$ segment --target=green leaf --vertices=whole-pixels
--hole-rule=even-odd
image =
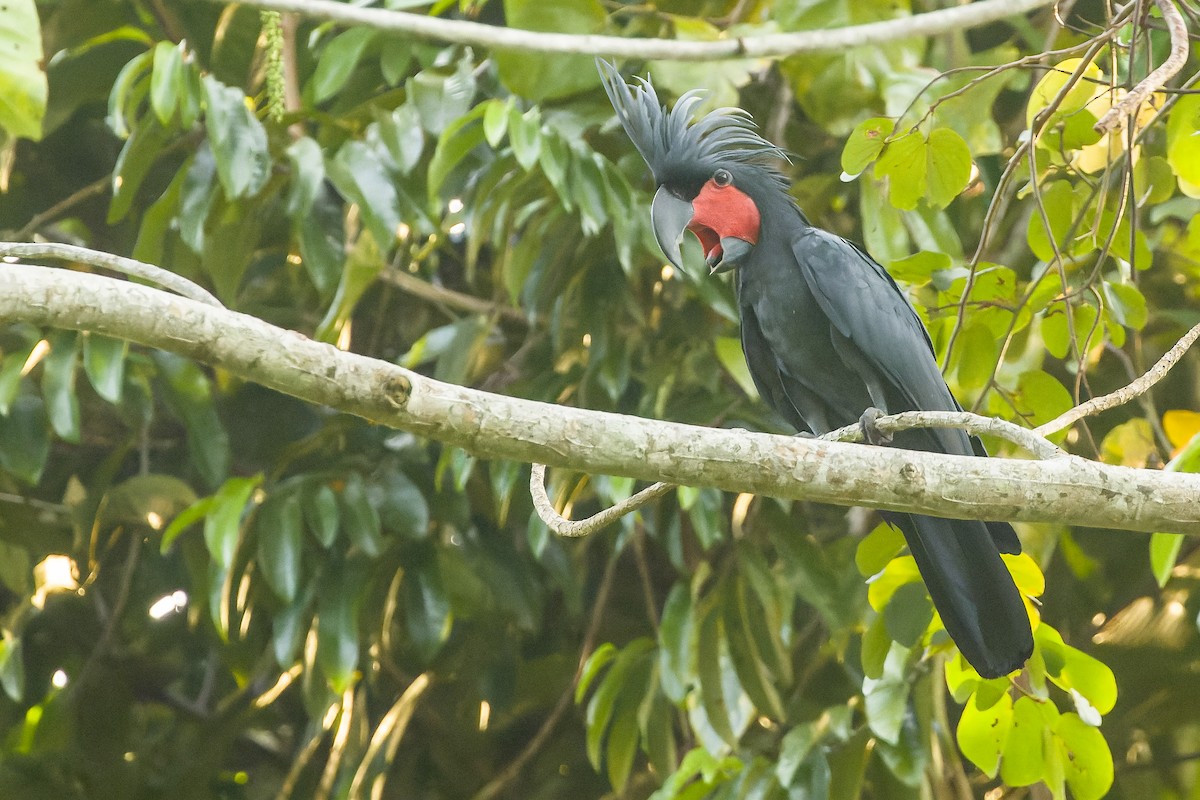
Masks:
[[[652,687],[648,687],[653,663],[652,656],[643,653],[636,661],[630,671],[618,700],[607,734],[607,744],[605,756],[607,774],[611,785],[619,793],[624,791],[635,757],[640,734],[638,715],[641,703],[648,690],[652,691]]]
[[[889,183],[889,199],[892,205],[899,209],[912,210],[926,193],[927,185],[927,173],[929,162],[927,142],[919,132],[910,132],[888,143],[875,165],[875,178],[887,178]]]
[[[944,208],[966,188],[970,180],[972,163],[971,154],[966,142],[960,135],[950,128],[938,128],[931,132],[928,142],[927,156],[928,160],[927,173],[928,199],[935,208]]]
[[[1035,208],[1027,230],[1027,241],[1031,249],[1038,258],[1044,261],[1052,261],[1055,256],[1055,243],[1060,253],[1068,252],[1071,243],[1066,240],[1073,224],[1076,211],[1075,196],[1070,183],[1064,180],[1058,180],[1043,186],[1040,192],[1042,206],[1049,224],[1048,229],[1040,211]]]
[[[42,38],[35,0],[6,0],[0,19],[0,127],[11,136],[37,140],[41,138],[43,117],[46,111],[48,91],[46,75],[42,68],[43,57]]]
[[[740,683],[750,700],[761,713],[775,720],[785,719],[785,715],[780,697],[773,684],[770,672],[756,644],[756,639],[770,639],[770,631],[760,630],[757,635],[753,632],[755,628],[763,628],[765,614],[739,576],[732,576],[724,583],[719,601],[723,618],[723,631],[726,637],[729,653]]]
[[[660,663],[660,681],[664,693],[673,703],[682,704],[694,679],[690,667],[689,655],[693,628],[691,599],[686,584],[676,583],[670,592],[665,603],[660,624],[659,634],[661,645],[659,653]]]
[[[892,639],[888,633],[886,624],[882,614],[877,614],[865,631],[862,638],[861,661],[864,674],[867,678],[878,679],[882,676],[886,658],[892,644]]]
[[[493,54],[501,82],[514,94],[536,103],[567,96],[598,85],[599,77],[591,55],[543,55],[535,53],[501,50]],[[578,34],[591,34],[601,30],[608,16],[599,0],[561,0],[548,4],[539,0],[503,0],[504,17],[508,26],[524,30]]]
[[[85,372],[97,394],[111,403],[116,404],[121,401],[126,360],[129,350],[129,341],[107,337],[90,331],[83,340],[83,361]]]
[[[149,95],[151,106],[160,123],[166,127],[173,119],[184,85],[183,45],[162,41],[156,44],[153,50],[153,68],[151,74]]]
[[[488,143],[493,149],[498,148],[506,133],[509,115],[513,106],[513,101],[511,97],[506,102],[495,98],[484,103],[483,127],[485,138]]]
[[[451,171],[462,162],[464,158],[484,140],[484,132],[481,121],[487,105],[482,104],[475,107],[471,112],[452,123],[440,136],[428,169],[427,187],[430,205],[436,206],[444,182]]]
[[[332,97],[343,87],[356,68],[365,51],[378,36],[378,32],[372,28],[364,26],[351,28],[337,35],[323,48],[317,62],[310,85],[313,104],[320,104]]]
[[[111,225],[123,220],[128,213],[146,176],[159,156],[170,137],[169,131],[159,123],[155,117],[148,115],[142,118],[122,147],[113,170],[113,193],[106,222]]]
[[[367,557],[376,558],[383,550],[384,544],[382,538],[380,517],[378,511],[369,500],[361,476],[357,473],[351,473],[347,476],[340,498],[341,518],[351,543],[359,548]]]
[[[713,341],[718,360],[747,396],[752,399],[758,398],[758,392],[751,375],[742,349],[740,339],[733,337],[718,337]]]
[[[441,573],[436,561],[429,559],[419,564],[416,569],[409,569],[404,578],[405,617],[409,643],[422,663],[429,663],[436,655],[449,636],[453,622],[452,608],[444,587]]]
[[[903,677],[909,650],[898,644],[892,646],[886,660],[883,675],[879,679],[863,678],[863,690],[867,719],[870,730],[882,740],[891,744],[897,744],[908,706],[909,684]]]
[[[50,424],[57,435],[67,442],[79,443],[81,435],[79,400],[75,390],[75,373],[79,355],[79,337],[75,332],[56,331],[47,336],[51,346],[50,353],[43,362],[42,391]]]
[[[1000,775],[1005,783],[1011,786],[1027,786],[1042,780],[1046,770],[1046,760],[1045,745],[1049,739],[1048,735],[1059,712],[1049,703],[1041,703],[1027,696],[1021,696],[1014,702],[1012,717],[1001,758]]]
[[[1111,752],[1103,736],[1098,729],[1089,725],[1074,713],[1065,713],[1059,719],[1054,730],[1062,753],[1066,782],[1076,800],[1098,800],[1107,794],[1112,785],[1114,777],[1114,766]]]
[[[720,610],[718,606],[719,599],[715,596],[706,602],[697,630],[696,657],[700,699],[710,725],[720,738],[732,746],[738,739],[731,721],[732,716],[724,689],[727,678],[736,683],[737,679],[732,662],[721,653],[725,642],[722,629]]]
[[[956,348],[954,358],[957,363],[956,375],[959,387],[966,391],[979,390],[988,382],[996,365],[999,343],[989,328],[985,324],[973,323],[967,325],[962,332],[959,344]]]
[[[213,509],[215,502],[215,498],[211,496],[197,500],[173,518],[169,525],[164,530],[160,546],[160,553],[165,554],[169,552],[175,540],[189,528],[207,517]]]
[[[326,549],[330,548],[335,541],[339,528],[340,514],[336,495],[331,487],[322,483],[304,495],[302,506],[305,520],[308,527],[320,544]]]
[[[291,169],[291,183],[288,196],[287,211],[288,215],[303,217],[307,216],[320,192],[322,183],[325,179],[324,159],[320,146],[315,140],[307,136],[303,136],[293,141],[286,150]]]
[[[956,738],[959,746],[965,756],[990,778],[996,776],[1013,717],[1013,700],[1007,693],[1002,695],[1000,701],[985,708],[979,706],[974,695],[966,702],[956,730]]]
[[[574,691],[574,702],[578,705],[587,693],[592,682],[606,666],[612,663],[618,652],[616,646],[609,642],[605,642],[595,649],[587,659],[582,669]]]
[[[266,131],[247,104],[247,98],[241,89],[225,85],[209,74],[203,80],[206,109],[205,120],[209,143],[216,161],[217,174],[227,199],[257,195],[270,176],[271,164]]]
[[[1053,419],[1071,408],[1073,404],[1070,393],[1056,378],[1041,370],[1033,370],[1022,374],[1018,384],[1018,388],[1013,397],[1018,411],[1029,425],[1036,426]]]
[[[387,249],[391,247],[402,220],[400,196],[394,181],[383,164],[378,153],[367,143],[351,139],[341,147],[327,166],[330,179],[342,194],[357,204],[378,246]]]
[[[256,517],[255,528],[257,533],[258,555],[257,561],[267,583],[279,598],[286,603],[291,603],[297,595],[302,575],[303,532],[301,503],[299,497],[293,492],[282,497],[269,499],[260,509]]]
[[[1185,95],[1178,98],[1167,120],[1167,161],[1180,183],[1181,189],[1186,189],[1185,185],[1195,186],[1200,183],[1200,96],[1192,95]],[[1194,195],[1185,190],[1185,194]]]
[[[1176,564],[1181,547],[1186,537],[1182,534],[1157,532],[1152,535],[1149,547],[1151,567],[1157,583],[1161,588],[1166,585]]]
[[[1032,92],[1027,106],[1026,125],[1030,126],[1037,115],[1048,106],[1069,81],[1072,73],[1082,64],[1082,59],[1070,58],[1055,64],[1039,81]],[[1100,68],[1094,63],[1089,63],[1083,71],[1081,77],[1066,94],[1054,113],[1057,118],[1071,114],[1083,108],[1099,90],[1096,83],[1102,79]]]
[[[0,467],[22,481],[32,486],[39,482],[49,454],[49,434],[45,406],[41,398],[23,394],[13,402],[6,415],[0,416]]]
[[[339,561],[335,561],[328,565],[321,580],[318,594],[317,635],[317,662],[334,692],[341,694],[353,683],[358,662],[360,640],[358,626],[360,592],[362,588],[362,576],[359,571]]]
[[[241,521],[252,494],[261,483],[261,476],[229,478],[214,495],[210,512],[205,520],[204,537],[210,555],[216,565],[223,571],[227,571],[232,565],[241,536]]]
[[[952,260],[950,256],[944,253],[935,251],[920,251],[912,255],[901,259],[893,260],[889,263],[888,272],[897,280],[905,283],[916,284],[922,284],[928,282],[934,273],[949,269],[952,265]]]
[[[475,63],[469,52],[456,64],[453,72],[448,73],[441,69],[426,69],[411,78],[406,84],[409,100],[415,106],[424,129],[431,134],[438,135],[455,120],[467,113],[471,106],[477,89],[474,73]]]
[[[798,769],[818,742],[820,735],[814,723],[804,723],[793,728],[782,738],[780,745],[780,755],[774,772],[781,786],[790,787]]]
[[[511,106],[509,111],[508,128],[510,143],[517,162],[528,172],[538,160],[541,144],[541,120],[539,108],[535,107],[523,113],[515,106]]]
[[[228,436],[215,410],[209,381],[197,365],[178,356],[156,351],[153,356],[163,378],[164,398],[171,409],[185,424],[189,457],[206,483],[211,486],[219,485],[229,471],[230,454]]]
[[[847,139],[841,155],[841,166],[844,173],[850,176],[856,176],[865,170],[882,152],[886,138],[894,132],[895,122],[890,117],[874,117],[859,123]]]
[[[645,636],[632,641],[617,655],[588,704],[585,717],[586,725],[586,749],[589,760],[596,769],[600,768],[601,747],[604,736],[613,717],[619,697],[626,688],[627,677],[636,664],[653,650],[653,641]],[[640,687],[637,696],[641,697],[644,687]]]
[[[380,138],[392,159],[403,174],[408,175],[419,161],[424,149],[425,136],[420,123],[420,115],[415,103],[407,102],[394,110],[391,114],[381,116],[376,123]]]
[[[0,641],[0,687],[12,701],[19,703],[24,700],[25,682],[24,657],[22,639],[12,637],[6,633]]]
[[[1139,289],[1132,284],[1103,281],[1102,286],[1103,293],[1107,303],[1107,309],[1112,315],[1118,324],[1140,330],[1145,326],[1148,318],[1146,299]]]
[[[20,389],[23,369],[39,340],[38,334],[28,336],[9,350],[0,361],[0,416],[6,416],[17,396]]]
[[[883,615],[889,636],[898,643],[910,649],[916,645],[932,620],[933,616],[933,608],[928,598],[924,585],[916,582],[901,585],[892,596],[884,610]]]

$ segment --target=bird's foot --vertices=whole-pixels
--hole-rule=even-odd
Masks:
[[[876,407],[869,407],[862,414],[859,422],[866,442],[873,445],[880,446],[890,444],[893,440],[893,436],[879,429],[876,421],[886,415]]]

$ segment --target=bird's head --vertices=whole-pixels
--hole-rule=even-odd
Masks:
[[[786,154],[756,133],[754,123],[745,111],[735,108],[721,108],[698,117],[695,111],[703,96],[696,91],[685,93],[671,110],[665,109],[648,79],[628,85],[612,65],[599,60],[598,64],[607,93],[622,125],[651,170],[658,186],[651,210],[652,227],[659,245],[672,264],[682,269],[680,246],[685,230],[690,230],[699,240],[712,273],[724,272],[738,266],[758,244],[762,222],[760,204],[767,195],[785,188],[784,178],[771,164],[778,159],[786,159]]]

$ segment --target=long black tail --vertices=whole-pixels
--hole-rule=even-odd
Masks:
[[[1007,674],[1021,667],[1032,653],[1033,641],[1029,620],[1018,590],[1000,555],[997,544],[1005,539],[989,528],[1003,524],[964,520],[951,520],[918,515],[887,513],[884,518],[901,529],[935,606],[948,632],[969,663],[986,679]]]

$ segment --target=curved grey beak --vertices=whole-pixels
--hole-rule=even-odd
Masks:
[[[657,191],[652,203],[651,216],[653,231],[659,245],[666,257],[676,268],[683,269],[680,245],[687,226],[691,221],[694,213],[692,205],[673,194],[664,187],[660,187]]]

